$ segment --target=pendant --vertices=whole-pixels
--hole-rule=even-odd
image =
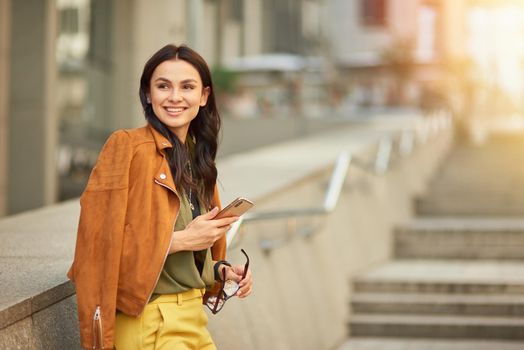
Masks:
[[[193,203],[190,202],[189,205],[190,203],[190,208],[193,212],[195,209]]]

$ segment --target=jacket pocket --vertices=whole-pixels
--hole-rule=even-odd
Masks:
[[[101,313],[101,309],[99,305],[97,305],[96,308],[93,318],[93,349],[103,349],[103,333],[102,324]]]

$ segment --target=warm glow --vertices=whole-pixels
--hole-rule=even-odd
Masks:
[[[523,71],[524,57],[524,8],[516,5],[502,5],[498,7],[477,7],[470,10],[468,18],[468,27],[470,35],[469,48],[472,55],[480,69],[481,75],[478,79],[487,83],[496,84],[511,94],[514,98],[521,98],[524,91]]]

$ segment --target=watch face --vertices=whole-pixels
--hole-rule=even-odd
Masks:
[[[231,280],[227,280],[225,283],[223,291],[229,297],[233,296],[238,290],[239,288],[239,286],[235,281]]]

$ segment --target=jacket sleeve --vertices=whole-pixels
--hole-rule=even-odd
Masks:
[[[112,134],[102,149],[96,164],[89,178],[87,186],[80,199],[81,208],[73,266],[68,273],[68,277],[74,282],[77,295],[78,313],[82,347],[92,349],[113,349],[113,340],[119,269],[128,198],[129,171],[133,153],[133,148],[128,134],[121,130]]]

